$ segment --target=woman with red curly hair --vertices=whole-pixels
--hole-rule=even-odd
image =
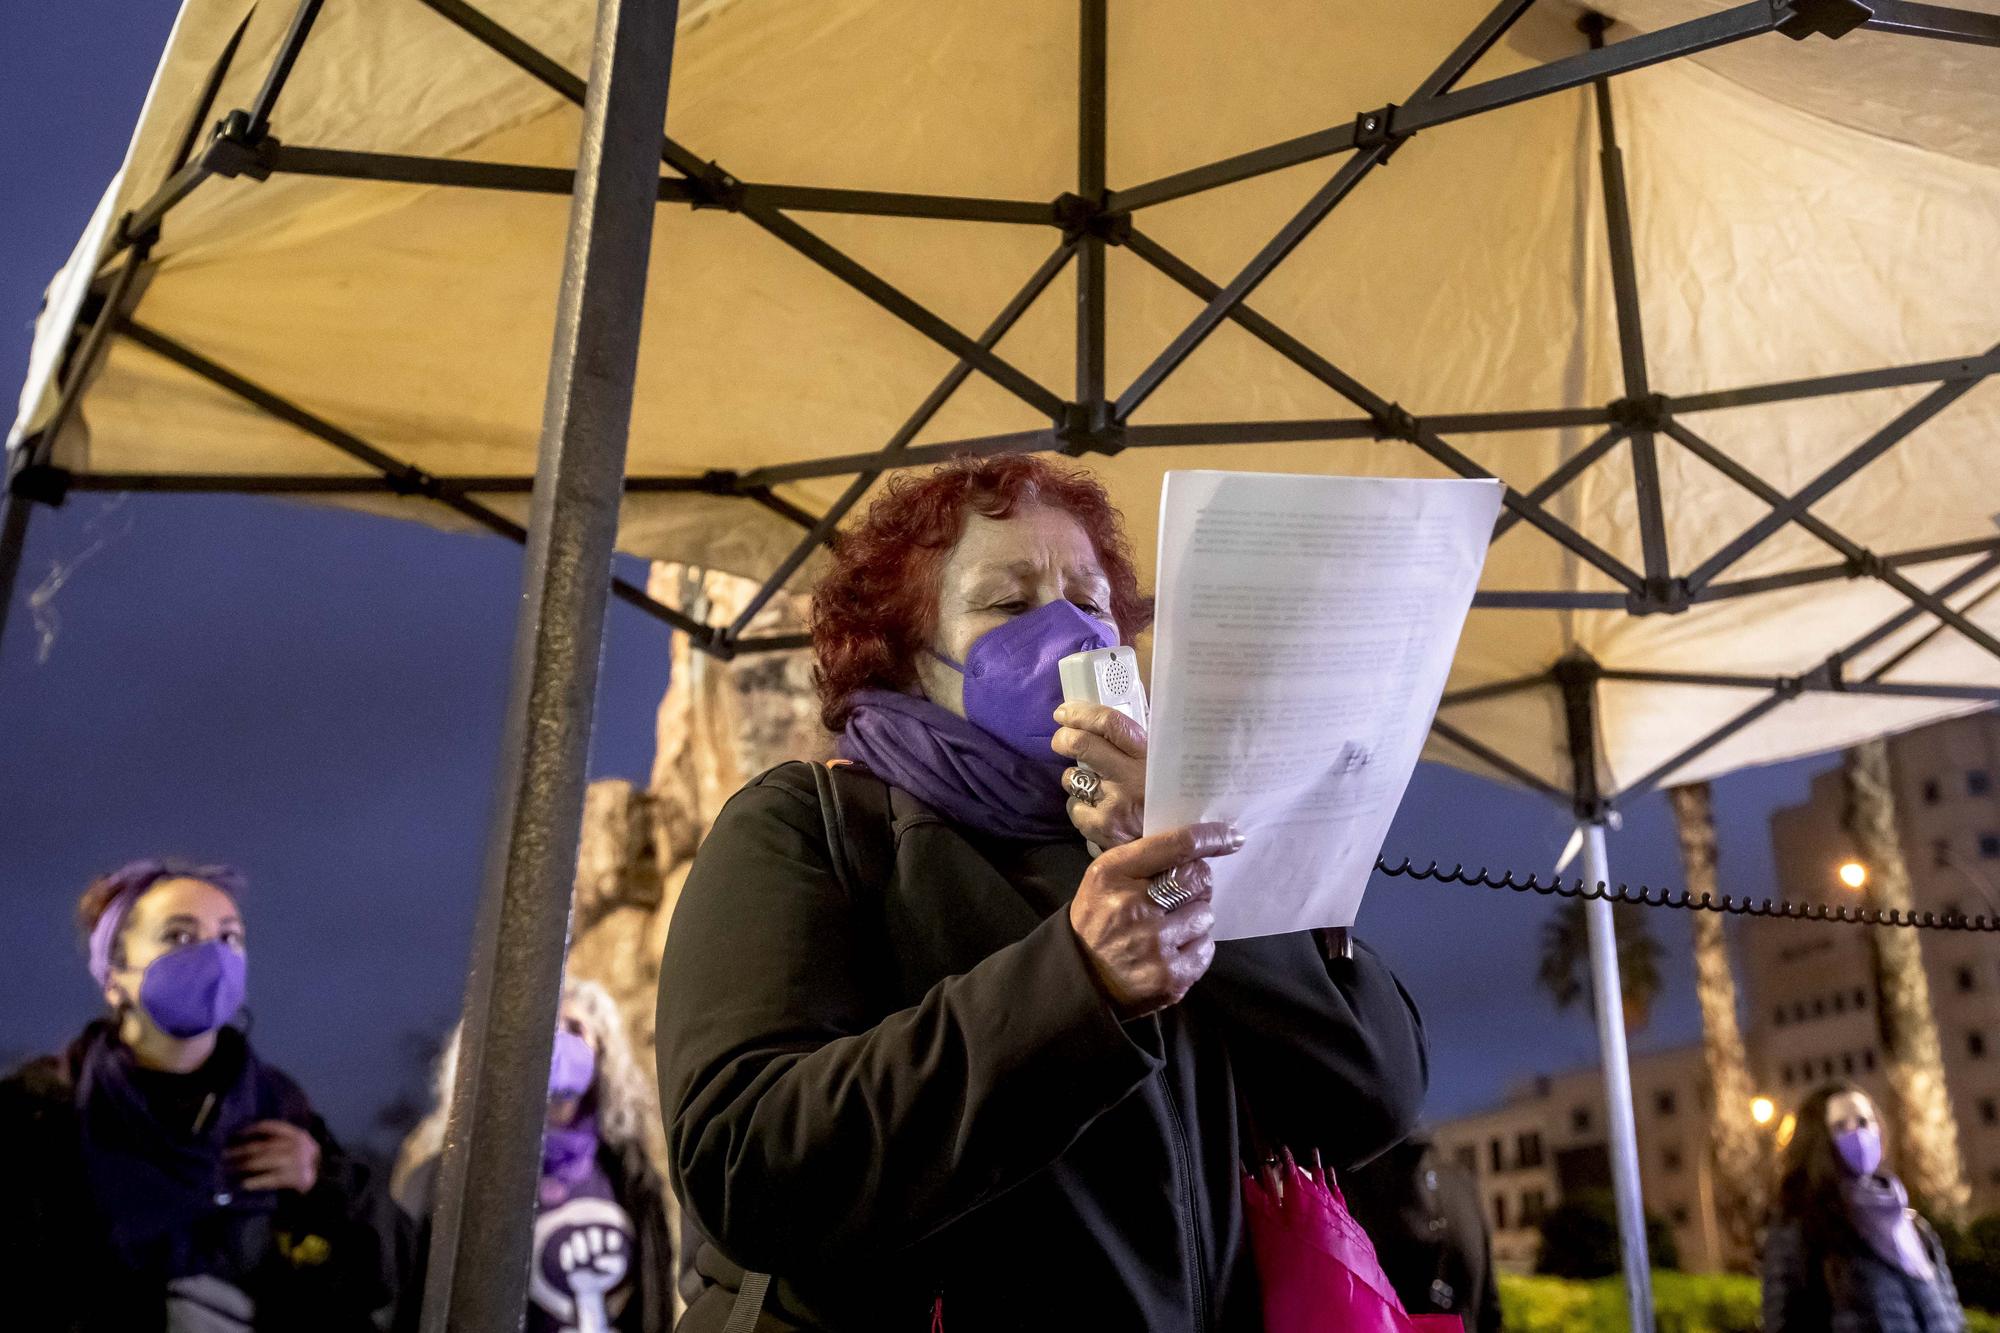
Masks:
[[[1046,459],[1011,455],[899,478],[839,542],[815,598],[813,632],[823,713],[847,763],[783,765],[754,780],[724,808],[685,882],[666,945],[658,1039],[672,1183],[685,1206],[683,1247],[695,1255],[683,1330],[837,1330],[1074,1328],[1121,1330],[1261,1328],[1262,1312],[1239,1186],[1249,1107],[1259,1137],[1346,1167],[1376,1155],[1413,1127],[1427,1077],[1421,1027],[1407,994],[1371,952],[1310,934],[1215,942],[1206,862],[1244,845],[1234,828],[1206,824],[1143,837],[1145,734],[1108,707],[1063,703],[1055,665],[1065,654],[1129,641],[1150,622],[1117,512],[1092,476]]]

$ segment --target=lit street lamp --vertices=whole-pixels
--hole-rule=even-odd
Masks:
[[[1849,889],[1858,891],[1866,885],[1868,875],[1866,866],[1857,860],[1848,860],[1840,866],[1837,873],[1840,880]]]
[[[1774,1117],[1776,1110],[1774,1102],[1769,1097],[1759,1096],[1753,1098],[1750,1104],[1751,1119],[1759,1126],[1768,1125]]]

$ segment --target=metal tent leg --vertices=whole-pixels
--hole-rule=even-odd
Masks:
[[[1585,903],[1597,1028],[1607,1107],[1608,1154],[1612,1171],[1630,1326],[1634,1333],[1654,1333],[1654,1314],[1629,1065],[1612,904],[1601,897]],[[1585,880],[1596,884],[1609,884],[1604,822],[1595,820],[1582,824]]]
[[[671,0],[600,0],[531,512],[500,786],[465,1000],[463,1038],[440,1175],[422,1326],[426,1333],[484,1333],[521,1328],[527,1302],[537,1169],[546,1106],[549,1064],[566,950],[586,769],[642,319],[677,8]]]

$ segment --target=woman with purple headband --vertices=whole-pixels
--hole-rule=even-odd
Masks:
[[[413,1251],[410,1229],[366,1167],[344,1155],[293,1080],[260,1060],[232,1020],[243,1006],[247,975],[241,875],[225,866],[192,867],[152,860],[131,863],[93,883],[78,904],[93,978],[108,1007],[65,1052],[30,1062],[0,1083],[0,1140],[13,1240],[0,1246],[1,1324],[24,1329],[124,1333],[364,1332],[399,1326]]]

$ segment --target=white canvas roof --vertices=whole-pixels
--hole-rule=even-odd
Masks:
[[[1682,613],[1629,615],[1626,583],[1524,521],[1495,542],[1483,593],[1533,595],[1473,612],[1440,720],[1529,779],[1571,790],[1560,692],[1546,684],[1454,703],[1465,690],[1539,676],[1579,648],[1610,670],[1743,677],[1742,687],[1611,678],[1599,685],[1600,780],[1607,793],[1820,751],[1985,704],[1965,687],[2000,688],[2000,658],[1922,613],[1843,664],[1840,676],[1958,686],[1952,698],[1806,690],[1669,772],[1662,765],[1772,693],[1757,681],[1806,675],[1912,604],[1883,578],[1838,575],[1761,592],[1754,580],[1840,565],[1854,553],[1952,552],[1893,566],[1920,591],[1948,584],[1962,606],[2000,582],[2000,471],[1990,461],[2000,430],[2000,323],[2000,49],[1863,29],[1834,40],[1765,34],[1615,79],[1647,373],[1693,445],[1656,436],[1668,578],[1713,575]],[[381,472],[162,355],[150,330],[430,476],[524,478],[532,473],[567,213],[562,194],[311,176],[295,150],[324,149],[566,169],[576,157],[578,109],[421,0],[327,5],[275,109],[270,131],[295,156],[266,179],[208,177],[172,208],[133,290],[141,297],[53,448],[53,463],[80,475],[378,478]],[[1308,234],[1247,303],[1314,352],[1524,494],[1611,429],[1604,408],[1625,394],[1591,89],[1581,86],[1418,132]],[[1077,8],[1035,0],[944,6],[925,0],[712,0],[684,4],[667,130],[695,155],[750,183],[967,196],[1044,205],[1078,185]],[[752,216],[670,202],[659,213],[628,466],[634,478],[690,478],[877,451],[959,360],[935,340]],[[1351,120],[1410,94],[1489,9],[1487,1],[1159,3],[1112,6],[1108,46],[1108,184],[1115,191]],[[47,424],[88,289],[115,271],[116,222],[162,188],[217,58],[250,15],[209,117],[252,104],[292,14],[267,0],[187,0],[121,173],[50,296],[12,442]],[[1336,154],[1134,212],[1140,245],[1108,246],[1108,387],[1116,397],[1203,308],[1148,255],[1228,283],[1347,159]],[[978,336],[1064,240],[1049,219],[997,222],[814,211],[793,195],[783,214],[964,334]],[[1374,413],[1227,321],[1132,413],[1130,426],[1367,418]],[[652,488],[626,498],[622,549],[767,576],[801,536],[776,506],[824,512],[850,476],[780,480],[774,506],[736,496]],[[916,438],[918,444],[1050,429],[1049,403],[1075,396],[1076,265],[1070,263],[997,345],[1016,386],[974,372]],[[1088,460],[1113,486],[1149,564],[1159,476],[1170,467],[1451,476],[1434,449],[1368,437],[1128,449]],[[1621,439],[1546,502],[1546,514],[1633,571],[1645,566],[1632,450]],[[1822,531],[1785,524],[1720,570],[1703,565],[1772,507],[1692,451],[1704,442],[1788,496],[1920,403],[1937,412],[1809,506]],[[484,0],[480,11],[572,73],[587,67],[593,8],[582,0]],[[1464,88],[1583,51],[1574,7],[1544,0],[1460,81]],[[1944,360],[1912,383],[1721,410],[1671,401],[1719,390]],[[1610,43],[1721,9],[1681,0],[1621,0]],[[431,498],[360,492],[319,497],[434,523],[466,521]],[[1450,415],[1591,408],[1583,425],[1498,431]],[[1493,764],[1441,735],[1429,757],[1493,774]],[[527,497],[501,490],[479,500],[519,519]],[[1999,597],[1968,612],[1972,624],[2000,633]]]

